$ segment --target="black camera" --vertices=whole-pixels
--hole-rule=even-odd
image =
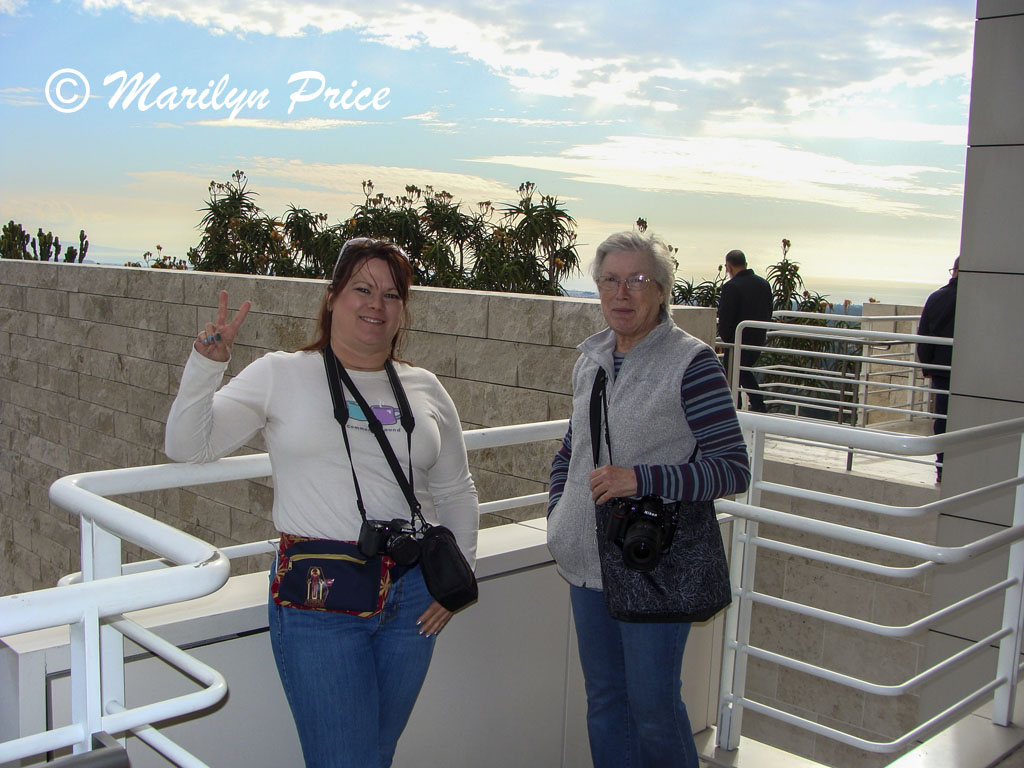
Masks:
[[[678,504],[666,504],[658,496],[646,496],[642,498],[615,498],[605,505],[609,514],[606,531],[607,541],[618,544],[621,548],[625,566],[634,571],[649,572],[657,566],[663,554],[667,553],[672,543],[677,523]]]
[[[420,543],[418,533],[409,521],[399,518],[387,521],[364,520],[361,526],[358,541],[358,549],[365,557],[373,557],[379,554],[384,554],[392,558],[396,564],[406,566],[414,565],[418,561],[420,553]]]

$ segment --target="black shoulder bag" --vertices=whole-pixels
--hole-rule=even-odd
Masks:
[[[404,389],[390,359],[386,361],[385,368],[398,403],[401,423],[407,434],[409,446],[409,463],[408,478],[404,473],[380,422],[328,345],[324,352],[325,365],[336,419],[342,427],[346,447],[352,468],[358,508],[363,521],[359,539],[359,550],[368,556],[384,551],[402,565],[420,564],[428,591],[445,609],[455,612],[478,599],[478,587],[474,573],[460,549],[451,530],[444,526],[428,524],[423,516],[412,485],[411,436],[415,423]],[[356,477],[347,435],[348,406],[341,387],[342,383],[351,392],[362,411],[406,499],[411,511],[411,528],[404,525],[404,520],[379,521],[368,520]]]
[[[700,622],[709,619],[731,603],[732,594],[725,551],[713,501],[683,501],[666,503],[657,495],[640,498],[617,498],[596,507],[596,526],[604,595],[609,614],[613,619],[632,622]],[[611,464],[611,449],[607,424],[606,371],[599,367],[593,386],[590,403],[590,423],[594,464],[598,466],[603,414],[604,436]],[[690,463],[697,456],[695,447]]]

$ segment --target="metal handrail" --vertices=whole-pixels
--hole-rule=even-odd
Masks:
[[[951,371],[951,366],[917,362],[911,350],[921,343],[950,346],[952,339],[918,334],[836,327],[834,323],[854,317],[824,313],[775,312],[772,321],[745,320],[737,325],[735,343],[718,345],[734,349],[729,368],[730,386],[739,405],[741,393],[751,394],[739,381],[741,371],[762,373],[761,393],[772,410],[789,407],[800,417],[809,410],[820,418],[826,415],[841,423],[849,419],[854,426],[867,425],[874,414],[880,415],[874,422],[892,426],[922,418],[945,419],[946,415],[930,413],[929,403],[932,396],[948,395],[948,390],[930,386],[922,372]],[[742,365],[742,353],[748,351],[801,358],[808,364]],[[813,340],[839,345],[836,350],[802,349],[793,344],[777,343],[786,337],[799,341]],[[769,335],[766,342],[758,345],[742,343],[744,329],[761,328]],[[812,325],[778,321],[791,317],[815,319],[830,324]],[[842,371],[823,370],[815,361],[837,361],[842,364]],[[909,347],[908,351],[873,354],[872,350],[896,345]],[[856,450],[847,452],[847,469],[852,469]],[[889,320],[913,321],[917,316],[885,317]]]
[[[1024,594],[1024,417],[935,436],[898,435],[834,425],[809,426],[806,420],[743,413],[740,422],[753,432],[752,482],[745,502],[718,501],[718,507],[734,516],[731,571],[736,599],[728,610],[717,738],[718,745],[729,750],[738,747],[744,709],[872,753],[896,752],[949,723],[994,692],[993,723],[1004,725],[1011,723],[1016,687],[1020,672],[1021,627]],[[901,455],[928,454],[1007,437],[1016,437],[1019,445],[1016,476],[918,507],[897,507],[764,481],[760,476],[766,438],[770,435],[816,440]],[[942,565],[960,563],[1010,550],[1006,577],[904,626],[888,626],[758,592],[754,586],[754,567],[759,547],[892,578],[914,578]],[[1000,628],[948,658],[896,685],[880,685],[752,645],[750,639],[751,606],[756,603],[883,637],[907,637],[1002,594],[1003,616]],[[745,696],[746,659],[752,656],[869,694],[891,696],[904,694],[944,674],[998,642],[1000,658],[994,678],[921,725],[889,742],[877,742],[822,725]],[[830,504],[896,518],[911,518],[940,512],[953,513],[1012,490],[1014,494],[1013,524],[980,539],[955,547],[933,545],[766,508],[759,503],[763,493]],[[757,534],[760,523],[908,557],[922,562],[910,567],[894,568],[805,546],[772,540]]]
[[[919,630],[1001,592],[1006,595],[1007,610],[1002,629],[984,640],[1019,649],[1021,580],[1016,571],[959,602],[903,627],[887,627],[759,593],[753,587],[753,566],[757,548],[770,548],[891,577],[914,577],[945,563],[960,562],[1011,547],[1011,568],[1024,569],[1024,448],[1017,477],[917,507],[894,507],[766,481],[762,478],[765,437],[808,439],[832,445],[905,456],[922,455],[1011,436],[1024,437],[1024,418],[932,436],[904,435],[800,419],[741,412],[741,428],[753,435],[752,481],[746,501],[719,500],[718,511],[734,516],[732,567],[736,599],[726,615],[726,640],[719,733],[725,747],[736,747],[744,707],[864,749],[888,752],[949,719],[994,690],[998,695],[995,722],[1007,721],[1018,670],[1009,652],[1002,654],[998,677],[907,736],[885,744],[869,742],[751,701],[744,694],[746,657],[769,658],[770,652],[749,644],[750,607],[755,601],[891,637]],[[35,627],[72,623],[72,675],[99,681],[102,672],[106,696],[109,670],[101,664],[98,643],[87,642],[101,630],[136,641],[202,683],[204,691],[128,710],[117,696],[100,703],[98,691],[82,692],[83,703],[73,706],[74,725],[0,744],[0,763],[70,745],[83,750],[92,732],[134,732],[183,767],[204,765],[151,727],[152,723],[212,705],[225,691],[223,678],[171,644],[119,616],[142,605],[135,593],[141,585],[147,608],[217,590],[227,576],[228,552],[269,551],[271,542],[263,541],[220,550],[104,497],[209,483],[265,477],[271,469],[267,455],[228,458],[205,465],[161,465],[74,475],[57,481],[50,490],[54,503],[83,516],[83,575],[62,587],[0,598],[0,635]],[[767,492],[903,518],[953,511],[1016,487],[1016,516],[1012,527],[959,547],[943,547],[776,511],[760,505],[760,494]],[[919,565],[897,568],[768,539],[757,534],[759,522],[897,553],[922,561]],[[568,420],[466,431],[466,449],[474,450],[561,438]],[[793,659],[782,662],[801,671],[888,695],[920,684],[966,658],[960,655],[897,686],[878,686]],[[130,566],[120,564],[120,546],[111,547],[105,536],[123,538],[153,551],[163,559]],[[545,493],[492,502],[501,508],[543,502]],[[69,607],[82,598],[88,606],[75,612]]]
[[[211,483],[267,477],[272,472],[268,454],[230,457],[206,464],[168,464],[91,472],[62,477],[51,486],[50,497],[53,503],[82,518],[83,571],[64,577],[58,587],[0,597],[0,637],[62,625],[72,626],[72,676],[104,677],[103,692],[108,700],[100,702],[98,691],[82,691],[72,709],[82,720],[65,727],[0,743],[0,764],[71,746],[79,753],[89,751],[91,734],[102,731],[114,733],[132,732],[179,765],[203,768],[205,764],[170,741],[151,724],[211,707],[227,693],[226,683],[219,673],[124,617],[123,613],[186,601],[215,592],[226,582],[230,572],[229,558],[274,551],[276,541],[262,541],[220,549],[105,497]],[[129,638],[205,686],[196,692],[133,709],[123,705],[123,657],[101,658],[99,638],[102,632]],[[477,450],[563,437],[569,420],[556,421],[466,432],[467,450]],[[128,541],[158,555],[158,559],[128,564],[120,563],[120,541]],[[544,493],[480,504],[482,514],[544,501]]]

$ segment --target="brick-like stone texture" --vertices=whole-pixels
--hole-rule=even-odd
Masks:
[[[195,333],[216,312],[219,290],[228,290],[231,313],[246,299],[253,303],[228,367],[228,378],[268,351],[297,348],[311,341],[325,295],[325,281],[4,260],[0,274],[0,593],[7,594],[52,586],[61,575],[79,569],[78,519],[48,502],[48,487],[57,478],[74,473],[167,461],[162,451],[164,423]],[[571,412],[571,371],[577,357],[576,344],[605,327],[598,300],[415,288],[410,303],[410,324],[401,357],[433,371],[451,393],[466,429],[568,418]],[[220,546],[270,537],[273,492],[267,479],[244,483],[209,485],[137,495],[117,501]],[[483,500],[543,492],[557,440],[511,449],[474,452],[469,458]],[[705,339],[715,320],[712,310],[685,310],[683,328]],[[544,514],[542,504],[489,516],[485,525]],[[233,564],[233,573],[267,566],[266,558],[247,558]],[[126,543],[126,560],[146,559],[153,555]],[[259,435],[242,452],[265,450]]]

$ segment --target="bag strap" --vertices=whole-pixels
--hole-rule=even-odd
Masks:
[[[610,440],[608,426],[606,390],[607,382],[607,374],[604,368],[599,366],[594,381],[589,405],[591,440],[595,469],[599,461],[601,431],[603,426],[604,436],[608,451],[609,463],[612,464]],[[695,440],[694,448],[687,463],[694,463],[700,449]],[[605,420],[602,426],[602,412]]]
[[[328,345],[324,350],[324,359],[335,418],[342,427],[343,437],[350,462],[357,499],[357,506],[362,517],[366,521],[366,514],[354,466],[346,427],[349,415],[342,384],[351,392],[367,420],[368,426],[378,443],[409,505],[414,525],[418,519],[422,527],[426,524],[413,488],[413,470],[411,458],[411,437],[415,422],[405,391],[390,359],[386,361],[385,368],[400,411],[400,422],[406,432],[409,455],[408,478],[402,469],[398,459],[379,419],[369,406],[344,367]]]
[[[589,406],[591,439],[594,467],[598,467],[600,448],[600,436],[602,425],[602,407],[605,403],[605,392],[607,377],[605,369],[599,366],[594,379]],[[606,438],[607,440],[607,427],[605,423]],[[609,462],[610,460],[610,447],[609,443]]]

